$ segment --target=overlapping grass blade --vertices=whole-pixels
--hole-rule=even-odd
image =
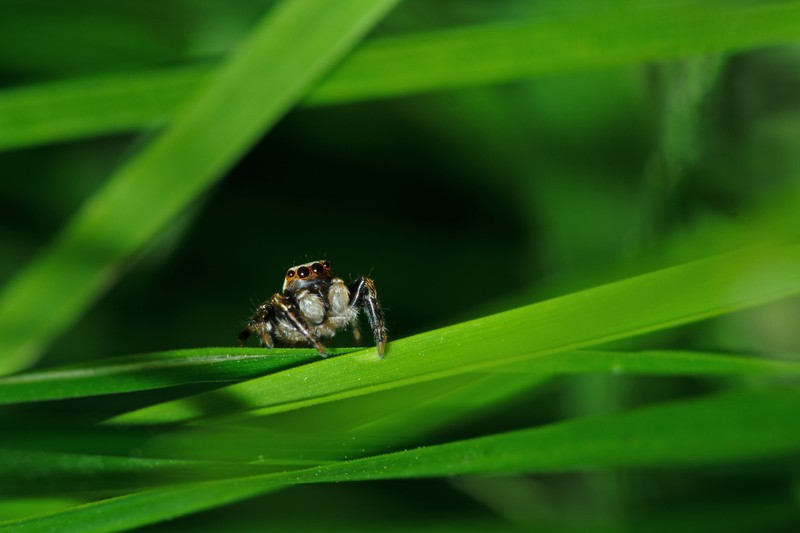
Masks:
[[[661,329],[760,304],[800,292],[800,244],[785,247],[751,250],[702,260],[640,276],[393,342],[385,359],[379,361],[373,348],[230,386],[192,398],[165,403],[126,414],[116,419],[117,423],[153,423],[172,422],[225,413],[234,405],[238,414],[249,408],[253,414],[268,414],[444,377],[488,369]]]
[[[168,428],[155,432],[147,428],[55,428],[26,427],[4,430],[4,449],[0,455],[0,485],[17,494],[106,495],[148,487],[254,474],[255,469],[273,472],[312,466],[419,445],[431,432],[439,432],[464,419],[472,420],[518,394],[540,383],[542,379],[529,373],[517,375],[460,376],[432,384],[426,383],[406,388],[391,395],[372,395],[369,402],[352,403],[340,402],[305,411],[302,420],[285,420],[277,424],[238,427],[214,425]],[[308,432],[309,425],[317,430]]]
[[[797,42],[797,21],[800,16],[800,2],[788,2],[755,5],[744,0],[726,3],[680,1],[668,2],[650,1],[607,4],[553,1],[539,3],[534,16],[529,21],[445,30],[414,38],[401,36],[374,42],[330,74],[306,101],[313,104],[353,101],[508,81],[545,73],[628,64],[716,52],[738,50],[787,42]]]
[[[580,2],[553,1],[541,2],[530,20],[381,38],[368,42],[317,85],[304,101],[308,105],[326,105],[515,80],[549,72],[599,67],[729,51],[796,41],[800,2],[757,3],[737,1],[724,4],[682,1],[669,3],[649,1],[610,6]],[[159,125],[171,119],[180,101],[213,75],[213,68],[205,65],[122,74],[0,92],[0,149],[11,148]]]
[[[190,384],[242,381],[320,360],[314,349],[203,348],[170,351],[110,359],[79,365],[0,377],[0,405],[116,394]],[[625,374],[716,376],[721,375],[764,375],[783,376],[800,374],[800,363],[709,353],[652,350],[636,352],[605,350],[575,350],[552,354],[512,365],[490,369],[499,372],[527,373],[534,372],[544,376],[563,373],[587,373],[596,372]],[[332,348],[329,355],[334,356],[355,352],[357,348]]]
[[[0,486],[15,487],[18,492],[36,487],[42,492],[83,495],[199,480],[252,473],[251,463],[265,471],[316,465],[419,445],[429,433],[440,432],[464,420],[473,421],[494,411],[506,401],[531,390],[557,372],[632,372],[704,375],[731,374],[785,376],[800,375],[800,364],[694,353],[658,352],[633,353],[577,351],[551,355],[499,369],[499,373],[455,376],[322,405],[288,414],[276,425],[257,422],[242,427],[208,424],[185,428],[167,428],[155,433],[147,428],[41,428],[5,429],[4,446],[11,449],[0,455]],[[130,450],[136,450],[137,457],[128,460]]]
[[[5,498],[0,501],[0,522],[19,519],[30,516],[51,513],[76,506],[87,501],[84,499],[79,499],[63,497],[57,497],[41,496],[43,497],[19,498]]]
[[[0,373],[8,373],[31,364],[54,337],[70,325],[117,276],[123,263],[158,235],[165,227],[234,163],[239,156],[306,93],[307,89],[340,58],[397,0],[342,0],[334,11],[321,10],[315,0],[289,0],[279,3],[254,31],[250,38],[180,112],[165,131],[126,164],[87,203],[49,247],[0,291]],[[48,301],[48,313],[42,313],[40,301]]]
[[[0,149],[10,149],[81,138],[89,136],[164,126],[196,90],[211,79],[221,67],[215,63],[213,68],[208,65],[178,67],[90,76],[0,91]]]
[[[0,377],[0,405],[4,404],[84,397],[145,390],[195,383],[205,383],[243,380],[314,361],[320,358],[314,349],[276,349],[272,351],[246,348],[202,348],[169,351],[97,361],[87,364]],[[357,349],[330,349],[331,355],[353,352]]]
[[[110,499],[46,516],[2,524],[20,531],[42,531],[62,528],[68,524],[80,523],[84,531],[107,531],[152,523],[265,493],[288,484],[318,483],[402,478],[546,472],[622,467],[647,467],[664,468],[679,465],[718,465],[731,461],[754,460],[800,454],[800,412],[796,408],[800,395],[798,389],[740,391],[688,401],[677,402],[601,417],[573,420],[552,425],[427,447],[286,473],[241,478],[145,492]]]
[[[5,496],[77,495],[123,493],[147,487],[180,484],[194,481],[226,478],[252,474],[254,470],[261,470],[265,473],[286,470],[286,464],[276,466],[270,463],[255,464],[214,461],[130,457],[122,457],[104,454],[82,454],[46,451],[16,450],[3,447],[0,451],[0,495]],[[315,466],[320,463],[306,462],[305,466]]]

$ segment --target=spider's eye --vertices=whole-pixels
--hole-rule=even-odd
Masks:
[[[326,269],[330,269],[330,262],[326,260],[322,262],[322,264]]]
[[[297,271],[297,274],[299,278],[303,279],[308,277],[310,273],[308,267],[302,266],[304,267],[300,267]]]
[[[311,266],[311,270],[316,274],[318,275],[322,273],[323,272],[323,268],[321,264],[319,263],[313,263]]]
[[[293,278],[295,274],[295,271],[290,269],[289,271],[288,269],[287,276],[289,278]]]

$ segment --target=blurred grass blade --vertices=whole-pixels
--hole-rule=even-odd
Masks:
[[[755,3],[743,0],[722,3],[681,0],[666,2],[656,0],[618,3],[595,3],[552,0],[538,3],[535,16],[528,21],[444,30],[415,37],[398,36],[374,42],[330,74],[308,98],[308,104],[335,103],[510,81],[541,74],[589,68],[605,67],[749,48],[798,41],[798,21],[800,17],[800,2]]]
[[[195,484],[191,486],[155,490],[114,498],[49,515],[1,524],[17,531],[40,531],[59,530],[71,524],[80,524],[83,531],[108,531],[139,526],[210,508],[271,491],[283,485],[294,484],[467,475],[512,474],[627,467],[667,467],[710,464],[717,465],[736,460],[754,460],[800,454],[800,389],[775,389],[767,391],[742,391],[694,400],[671,403],[608,416],[574,420],[547,426],[409,450],[298,471]]]
[[[176,116],[180,108],[197,89],[214,77],[220,67],[215,63],[213,67],[205,64],[197,66],[167,68],[81,77],[0,91],[0,149],[13,149],[104,134],[164,126],[170,118]]]
[[[51,400],[77,398],[138,391],[198,383],[210,383],[246,380],[320,360],[314,349],[291,349],[257,350],[249,348],[203,348],[170,351],[95,361],[89,364],[30,372],[0,377],[0,405]],[[496,371],[521,373],[534,372],[544,376],[562,373],[610,372],[635,374],[712,376],[719,375],[800,375],[800,363],[705,353],[674,351],[643,351],[639,352],[578,350],[551,354],[509,366],[499,367]],[[330,349],[331,356],[355,352],[356,348]]]
[[[392,342],[385,359],[378,361],[373,348],[230,386],[207,393],[134,411],[114,420],[119,423],[154,423],[173,422],[234,411],[241,415],[248,405],[254,415],[280,412],[414,383],[492,368],[666,328],[757,305],[800,292],[800,244],[778,248],[751,250],[694,262],[617,282],[547,301]]]
[[[7,373],[31,364],[57,335],[67,328],[117,276],[123,263],[146,245],[230,167],[242,153],[304,95],[308,88],[352,47],[397,0],[341,0],[335,10],[321,9],[319,0],[287,0],[278,4],[254,31],[249,39],[180,112],[162,134],[130,160],[94,195],[48,248],[12,280],[0,294],[0,373]],[[46,314],[41,309],[42,301],[48,301]]]
[[[639,1],[622,5],[550,0],[539,4],[530,20],[379,38],[366,43],[316,86],[304,102],[308,105],[327,105],[516,80],[545,73],[642,62],[738,50],[797,41],[800,2],[750,2],[702,3],[686,0],[671,2]],[[0,92],[0,150],[164,124],[171,118],[179,102],[212,75],[213,67],[204,65],[86,78]]]

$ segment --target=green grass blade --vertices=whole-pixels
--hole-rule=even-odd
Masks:
[[[669,2],[646,1],[609,6],[579,2],[551,2],[541,2],[535,17],[527,21],[470,27],[376,39],[366,43],[316,86],[305,101],[305,105],[327,105],[516,80],[550,72],[660,60],[712,52],[727,52],[799,40],[796,21],[800,19],[800,2],[755,3],[738,1],[725,3]],[[214,68],[204,65],[88,78],[10,90],[0,94],[0,150],[165,124],[183,99],[212,75]]]
[[[800,371],[800,362],[728,355],[703,352],[666,350],[647,350],[634,352],[609,350],[576,350],[567,352],[558,352],[498,368],[499,372],[534,372],[548,374],[572,374],[605,373],[637,375],[732,376],[738,375],[743,376],[796,376]]]
[[[354,409],[351,402],[339,402],[305,412],[302,420],[284,421],[276,426],[255,425],[251,427],[213,426],[166,428],[156,433],[147,429],[133,428],[119,431],[115,428],[54,428],[28,427],[4,430],[4,450],[0,450],[0,493],[13,490],[13,494],[104,495],[148,487],[254,474],[257,468],[266,473],[312,466],[418,445],[423,437],[466,419],[472,421],[513,396],[538,384],[541,378],[528,374],[509,376],[496,374],[485,376],[465,376],[404,388],[400,394],[374,395]],[[317,432],[308,433],[309,426],[316,428]],[[131,450],[137,450],[135,457],[129,457]]]
[[[116,358],[81,365],[23,373],[0,378],[0,405],[97,396],[155,389],[190,384],[242,381],[321,360],[314,349],[291,349],[257,350],[249,348],[204,348],[179,350]],[[498,372],[537,373],[543,376],[564,373],[589,373],[596,372],[624,374],[716,376],[725,375],[797,375],[800,371],[800,363],[707,353],[653,350],[636,352],[616,351],[577,350],[552,354],[508,366],[497,368]],[[331,356],[343,355],[359,350],[355,348],[330,349]]]
[[[35,360],[51,340],[69,326],[115,278],[123,262],[144,247],[213,182],[221,177],[239,156],[304,95],[310,86],[352,47],[397,0],[342,0],[335,10],[321,10],[316,0],[288,0],[281,3],[258,25],[249,39],[194,98],[179,113],[164,132],[125,165],[89,201],[50,246],[0,292],[0,373],[6,373],[25,367]],[[41,301],[48,301],[48,313],[41,313]]]
[[[166,429],[154,434],[146,429],[130,428],[121,432],[110,428],[29,428],[4,431],[4,447],[13,449],[0,453],[0,487],[15,487],[17,493],[44,493],[79,494],[115,491],[182,482],[254,473],[246,464],[253,463],[265,471],[320,464],[419,445],[422,437],[464,421],[487,416],[510,398],[533,389],[555,372],[623,372],[690,373],[695,375],[736,374],[800,375],[800,364],[693,353],[656,352],[636,353],[575,351],[549,356],[501,369],[497,374],[456,376],[344,401],[324,404],[283,419],[278,428],[269,429],[259,422],[248,427],[210,425]],[[138,449],[137,458],[126,457],[131,449]],[[315,427],[317,431],[309,435],[307,427]]]
[[[85,500],[62,497],[36,497],[34,498],[5,498],[0,501],[0,522],[18,519],[41,514],[45,514],[63,510],[80,504]]]
[[[800,2],[760,3],[737,1],[724,3],[683,0],[669,2],[647,1],[606,4],[561,1],[541,2],[535,16],[528,21],[444,30],[420,36],[386,38],[365,47],[329,75],[308,98],[308,104],[335,103],[510,81],[541,74],[589,68],[607,67],[717,52],[732,51],[787,42],[797,42]]]
[[[800,391],[796,389],[775,389],[767,391],[745,391],[650,407],[613,415],[569,421],[547,426],[415,449],[288,473],[249,477],[139,493],[111,499],[49,515],[2,524],[20,531],[58,530],[72,523],[80,523],[84,531],[107,531],[152,523],[271,491],[282,485],[405,478],[587,470],[594,468],[718,465],[731,461],[754,460],[800,453],[800,412],[796,408],[800,399]]]
[[[608,416],[567,421],[549,426],[518,431],[358,460],[344,464],[319,467],[297,477],[313,482],[461,475],[582,470],[592,468],[652,466],[656,467],[687,466],[797,454],[800,450],[800,389],[788,388],[730,393],[699,400],[676,402]]]
[[[219,424],[164,428],[155,433],[149,428],[128,428],[59,426],[25,423],[20,427],[4,426],[3,446],[15,452],[11,454],[0,454],[0,486],[20,486],[19,476],[28,472],[22,480],[38,484],[43,489],[57,485],[67,492],[109,489],[108,478],[119,476],[119,460],[129,456],[134,449],[136,458],[156,460],[153,464],[132,465],[121,473],[130,477],[119,482],[175,483],[165,472],[159,460],[170,459],[184,461],[175,466],[182,475],[193,475],[196,479],[217,477],[234,463],[253,464],[278,469],[322,464],[417,445],[431,432],[439,432],[462,421],[471,421],[494,410],[505,401],[538,385],[543,379],[530,374],[459,376],[370,396],[369,402],[337,402],[304,411],[301,417],[289,417],[277,423],[232,426]],[[78,485],[70,468],[74,464],[88,466]],[[313,427],[317,430],[309,434],[308,427]],[[107,465],[104,457],[112,457]]]
[[[0,523],[0,531],[50,532],[55,531],[79,531],[83,533],[96,533],[120,531],[142,526],[230,503],[275,490],[281,487],[246,486],[214,485],[197,484],[192,486],[160,490],[107,499],[75,507],[56,513],[20,520],[16,520]]]
[[[25,402],[74,398],[147,390],[194,383],[207,383],[244,380],[317,360],[320,355],[313,349],[276,349],[271,351],[246,348],[203,348],[170,351],[127,357],[121,357],[60,369],[52,369],[0,377],[0,405]],[[330,349],[332,355],[353,352],[354,349]]]
[[[800,292],[800,244],[786,247],[729,254],[647,274],[547,301],[392,342],[385,359],[379,360],[371,349],[323,361],[230,386],[198,396],[153,406],[118,417],[118,423],[151,423],[172,422],[225,413],[235,405],[238,413],[248,405],[255,415],[287,411],[303,406],[356,396],[403,385],[492,368],[666,328],[757,305]]]
[[[95,454],[86,454],[8,449],[0,447],[0,496],[74,495],[119,493],[142,489],[149,486],[173,485],[201,480],[220,479],[252,474],[256,470],[261,470],[265,473],[286,470],[282,465],[275,466],[269,463],[252,464],[214,461],[129,457]],[[306,462],[305,466],[314,466],[320,463]]]
[[[203,83],[208,82],[220,68],[215,62],[213,67],[206,65],[171,68],[90,76],[10,89],[0,92],[0,149],[12,149],[97,135],[163,126],[178,113],[180,107]]]

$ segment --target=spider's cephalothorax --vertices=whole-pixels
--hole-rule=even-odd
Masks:
[[[348,288],[341,278],[333,277],[329,261],[320,260],[292,267],[286,272],[282,293],[277,293],[259,306],[239,337],[240,346],[253,334],[258,336],[262,345],[271,348],[277,344],[288,346],[309,345],[315,347],[321,356],[326,357],[326,350],[320,339],[333,337],[336,331],[351,326],[356,342],[360,343],[361,335],[358,326],[358,313],[363,308],[369,320],[379,356],[383,357],[387,340],[387,334],[374,283],[369,277],[361,276]]]

